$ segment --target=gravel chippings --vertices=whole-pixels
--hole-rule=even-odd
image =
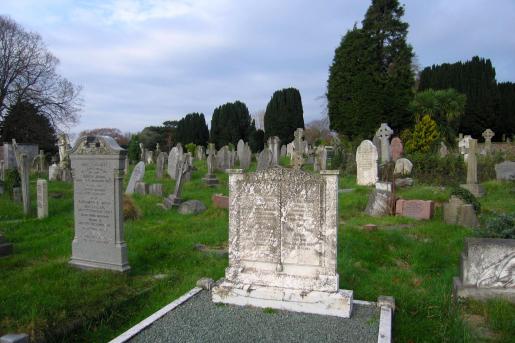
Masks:
[[[210,292],[204,290],[173,310],[131,339],[130,343],[181,342],[281,342],[338,342],[342,343],[377,342],[379,323],[379,310],[376,306],[354,305],[351,319],[274,310],[266,310],[259,308],[215,304],[211,302]]]

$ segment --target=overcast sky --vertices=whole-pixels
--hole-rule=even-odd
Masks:
[[[209,122],[215,107],[230,101],[240,100],[246,103],[252,115],[264,108],[275,90],[295,86],[302,94],[305,122],[322,117],[328,69],[341,38],[356,22],[360,23],[371,1],[359,0],[170,0],[166,1],[50,0],[0,0],[0,14],[8,15],[25,27],[41,34],[48,47],[61,61],[59,73],[83,88],[84,107],[79,125],[71,128],[71,132],[100,127],[116,127],[125,132],[136,132],[149,125],[161,125],[164,120],[179,119],[189,112],[203,112]],[[405,19],[410,25],[408,39],[414,48],[420,66],[470,59],[474,55],[490,58],[497,72],[497,81],[515,81],[515,0],[407,0]]]

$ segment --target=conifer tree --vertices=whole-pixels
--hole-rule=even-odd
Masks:
[[[295,88],[287,88],[274,92],[274,93],[266,108],[264,120],[265,132],[265,139],[272,136],[278,136],[283,145],[293,141],[294,133],[297,128],[304,128],[303,107],[300,92]]]
[[[218,107],[214,110],[211,122],[210,142],[215,143],[216,147],[219,148],[230,143],[237,145],[238,140],[241,139],[248,141],[250,132],[251,118],[247,106],[242,102],[236,101],[233,103],[227,103]]]
[[[207,146],[209,138],[209,131],[206,123],[205,118],[203,113],[190,113],[177,122],[176,137],[177,141],[183,144],[194,143],[192,144],[198,145]]]

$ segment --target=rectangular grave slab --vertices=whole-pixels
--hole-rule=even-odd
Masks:
[[[106,269],[124,272],[130,269],[127,256],[127,246],[124,239],[122,183],[123,179],[126,150],[122,149],[111,137],[103,136],[82,136],[77,142],[71,153],[71,162],[74,184],[74,211],[75,233],[72,245],[72,256],[69,264],[81,268],[95,268]]]
[[[416,219],[431,219],[434,214],[434,201],[418,200],[409,200],[399,199],[396,203],[396,215],[408,217]]]
[[[224,282],[213,289],[212,298],[214,302],[238,305],[248,305],[335,316],[347,318],[351,315],[353,291],[339,289],[336,267],[338,208],[338,171],[322,171],[318,176],[298,170],[274,167],[259,172],[246,174],[239,170],[229,170],[229,266],[226,270]]]
[[[481,300],[500,297],[515,302],[515,239],[468,238],[465,240],[465,248],[461,255],[460,270],[460,276],[454,278],[453,282],[454,286],[454,295],[463,298],[473,298]]]

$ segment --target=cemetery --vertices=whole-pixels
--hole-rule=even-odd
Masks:
[[[124,7],[75,4],[63,11],[83,25],[85,19],[112,41],[98,39],[118,58],[98,53],[106,63],[101,75],[95,68],[97,58],[86,58],[93,79],[84,78],[93,87],[84,93],[68,64],[58,69],[59,59],[48,49],[62,38],[51,37],[49,46],[26,22],[16,18],[24,12],[7,0],[12,16],[0,14],[0,281],[0,343],[92,342],[131,343],[162,342],[515,342],[515,84],[498,75],[490,59],[476,56],[467,61],[430,63],[422,69],[407,35],[409,26],[404,20],[405,6],[396,0],[370,1],[362,21],[341,36],[332,61],[324,57],[323,81],[289,69],[308,64],[277,49],[266,70],[253,71],[242,52],[255,53],[251,48],[231,46],[231,29],[222,13],[195,1],[185,6],[148,2]],[[202,23],[208,17],[209,29],[228,41],[205,35],[201,39],[179,27],[165,33],[159,25]],[[275,79],[300,85],[275,90],[267,102],[261,97]],[[321,44],[306,43],[322,52],[323,25],[315,25],[313,34]],[[121,34],[147,44],[127,48]],[[291,48],[289,34],[269,43]],[[50,27],[63,24],[54,16],[42,19]],[[315,97],[310,85],[322,85],[323,96]],[[71,46],[59,51],[83,51],[69,39]],[[121,78],[125,82],[118,89],[108,88]],[[249,16],[237,28],[253,26]],[[273,27],[274,34],[282,33],[285,24]],[[223,59],[212,50],[224,46]],[[290,13],[292,4],[275,6]],[[213,66],[204,65],[197,48]],[[59,73],[73,75],[73,83]],[[124,59],[137,62],[129,68]],[[99,74],[107,83],[99,86]]]

